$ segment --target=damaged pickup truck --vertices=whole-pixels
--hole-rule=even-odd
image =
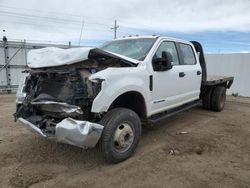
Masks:
[[[215,111],[221,111],[224,107],[226,96],[226,89],[230,87],[233,81],[233,77],[213,76],[207,76],[206,66],[202,46],[197,42],[191,42],[170,38],[154,36],[146,37],[132,37],[114,40],[98,48],[83,48],[61,49],[51,47],[30,51],[28,55],[28,63],[29,69],[25,70],[23,78],[17,92],[17,109],[14,117],[35,132],[46,138],[84,148],[99,147],[106,161],[116,163],[127,159],[133,154],[139,142],[141,135],[141,125],[153,125],[158,121],[202,103],[205,108]]]

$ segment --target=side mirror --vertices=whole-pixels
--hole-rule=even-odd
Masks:
[[[164,71],[172,69],[173,65],[172,67],[173,58],[171,54],[171,53],[164,51],[162,51],[162,57],[160,58],[156,58],[152,60],[152,63],[154,71]]]

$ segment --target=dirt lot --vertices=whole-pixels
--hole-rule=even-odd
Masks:
[[[250,187],[250,99],[242,98],[230,98],[227,102],[225,110],[220,113],[210,112],[198,107],[186,112],[184,112],[166,120],[154,128],[144,128],[142,138],[139,147],[133,157],[122,163],[115,165],[108,165],[103,160],[96,149],[86,150],[71,146],[47,141],[32,133],[27,130],[18,123],[14,123],[12,115],[15,109],[14,99],[14,95],[0,95],[0,187],[96,187],[200,187]],[[183,131],[187,131],[187,134],[175,134]]]

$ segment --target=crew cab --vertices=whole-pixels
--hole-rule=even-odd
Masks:
[[[217,76],[208,76],[204,55],[201,44],[195,41],[191,42],[173,38],[154,36],[145,37],[130,37],[117,39],[105,44],[99,48],[90,48],[84,47],[80,48],[62,49],[50,47],[30,51],[28,55],[28,69],[24,71],[24,76],[19,86],[17,94],[17,109],[14,115],[16,120],[20,121],[24,125],[45,138],[84,148],[99,147],[102,154],[107,162],[117,163],[127,159],[133,154],[139,142],[143,125],[153,126],[157,122],[170,116],[193,107],[202,103],[204,108],[218,112],[224,109],[226,97],[226,90],[233,84],[233,77]]]

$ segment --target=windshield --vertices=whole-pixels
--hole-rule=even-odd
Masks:
[[[116,40],[106,44],[103,46],[99,48],[104,50],[115,53],[132,58],[140,61],[144,60],[148,53],[151,48],[156,40],[155,38],[140,38],[136,39],[128,39]]]

